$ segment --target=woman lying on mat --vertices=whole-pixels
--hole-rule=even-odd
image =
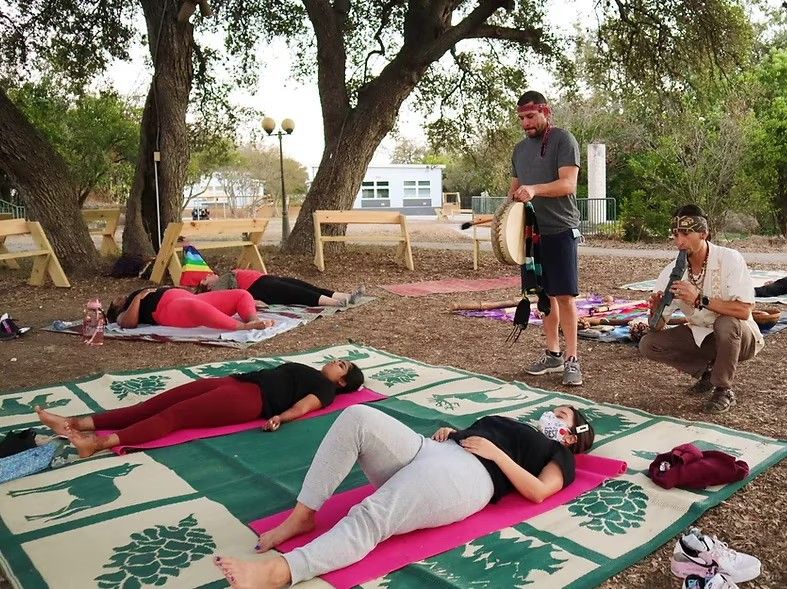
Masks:
[[[274,432],[284,423],[331,404],[337,394],[355,391],[362,385],[364,378],[362,371],[354,364],[345,360],[334,360],[324,365],[321,370],[297,363],[285,363],[277,367],[225,377],[200,379],[168,390],[135,405],[80,417],[63,417],[36,407],[36,411],[41,422],[59,434],[67,436],[77,449],[80,457],[87,457],[99,451],[120,445],[135,446],[158,439],[178,430],[227,426],[249,422],[262,417],[268,419],[263,429]],[[111,435],[97,435],[95,430],[118,430]]]
[[[206,327],[231,331],[251,329],[264,329],[272,326],[276,321],[258,319],[254,298],[246,290],[230,290],[212,293],[195,294],[183,288],[162,287],[139,289],[127,295],[123,295],[113,300],[107,312],[108,322],[117,322],[121,328],[134,328],[141,324],[188,328],[197,327]],[[236,313],[242,318],[241,322],[233,318]]]
[[[426,439],[392,417],[368,406],[356,405],[343,411],[322,441],[307,473],[294,510],[279,526],[260,536],[257,551],[266,551],[295,536],[311,531],[315,525],[315,514],[337,488],[357,461],[376,491],[357,505],[330,530],[302,547],[264,561],[244,561],[236,558],[216,557],[215,561],[234,588],[284,587],[349,565],[362,559],[378,544],[391,536],[457,522],[479,511],[513,489],[532,502],[541,502],[572,482],[575,475],[574,454],[587,451],[593,443],[594,431],[580,412],[573,407],[559,406],[541,416],[538,429],[506,417],[494,416],[481,418],[467,429],[440,428],[430,439]]]
[[[271,304],[317,306],[344,306],[355,303],[366,292],[362,286],[350,294],[324,289],[301,280],[295,278],[269,275],[255,270],[235,269],[220,276],[212,274],[203,278],[196,292],[217,291],[228,289],[243,289],[249,292],[255,300],[267,305]]]

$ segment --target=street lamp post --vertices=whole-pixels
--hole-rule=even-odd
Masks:
[[[274,135],[278,136],[279,142],[280,167],[281,185],[282,219],[282,245],[285,242],[290,232],[287,200],[285,186],[283,164],[283,154],[282,139],[285,134],[290,135],[293,131],[295,125],[293,119],[287,118],[281,121],[280,130],[274,133],[276,126],[276,120],[270,117],[265,117],[262,122],[262,126],[264,130],[269,136]]]

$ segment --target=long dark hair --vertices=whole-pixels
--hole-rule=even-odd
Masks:
[[[574,454],[586,453],[592,446],[594,442],[595,434],[593,427],[582,412],[573,406],[568,407],[573,411],[575,424],[571,431],[576,437],[576,442],[568,448]],[[577,428],[585,425],[589,426],[587,430],[580,433],[576,432]]]
[[[350,363],[350,368],[345,378],[346,385],[342,387],[337,387],[337,393],[349,393],[357,390],[362,386],[365,376],[359,367],[353,363]]]

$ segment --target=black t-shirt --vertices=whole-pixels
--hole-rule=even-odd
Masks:
[[[253,382],[260,387],[263,398],[263,409],[262,416],[268,418],[277,415],[290,408],[309,394],[314,394],[320,401],[323,408],[332,403],[336,395],[336,386],[321,371],[306,365],[288,362],[273,368],[235,375],[234,378],[246,382]]]
[[[166,292],[173,287],[160,287],[143,298],[140,302],[138,320],[138,324],[157,325],[156,321],[153,319],[153,315],[161,299]],[[127,298],[121,312],[125,312],[130,305],[134,297],[147,288],[143,288],[132,292]]]
[[[487,416],[478,420],[468,428],[451,433],[448,437],[458,442],[472,436],[482,437],[490,441],[503,451],[520,466],[533,475],[537,477],[549,462],[556,461],[563,474],[563,486],[570,484],[575,479],[575,458],[568,448],[557,442],[548,438],[534,427],[506,417],[498,416]],[[488,471],[494,486],[494,493],[490,502],[495,503],[503,496],[515,488],[495,462],[477,456]]]

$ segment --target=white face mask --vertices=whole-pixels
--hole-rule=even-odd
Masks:
[[[538,426],[540,431],[548,438],[563,444],[567,436],[571,435],[571,429],[565,421],[556,416],[553,411],[546,411],[540,416]]]

